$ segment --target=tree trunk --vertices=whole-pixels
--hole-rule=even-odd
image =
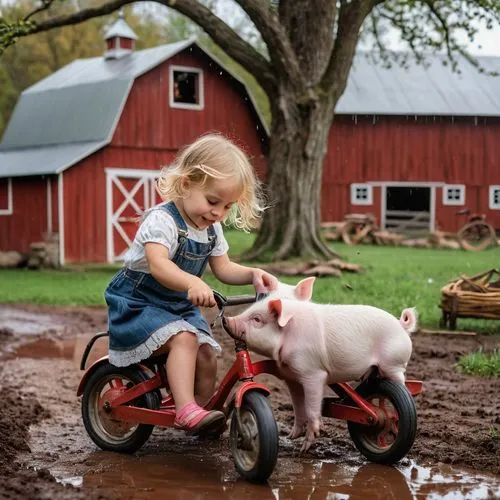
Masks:
[[[309,97],[302,100],[288,90],[272,103],[272,112],[273,120],[270,143],[269,170],[267,181],[267,190],[270,206],[264,215],[261,228],[253,246],[244,257],[250,259],[257,259],[265,254],[268,259],[270,252],[272,260],[282,260],[291,257],[301,257],[330,258],[337,255],[330,250],[320,236],[321,184],[323,163],[335,104],[328,101],[328,97],[319,98]]]

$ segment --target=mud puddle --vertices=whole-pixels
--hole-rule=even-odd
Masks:
[[[55,334],[62,330],[63,326],[54,322],[54,316],[49,314],[43,314],[35,312],[24,311],[13,308],[3,307],[5,308],[0,308],[0,324],[2,328],[14,331],[18,334],[23,335],[39,335],[43,333],[48,333]]]
[[[277,467],[268,484],[264,485],[251,484],[236,477],[231,463],[203,454],[188,457],[171,454],[156,456],[133,457],[103,452],[98,452],[89,455],[84,462],[88,469],[82,476],[74,476],[75,470],[60,464],[51,469],[51,473],[63,484],[71,484],[83,490],[96,488],[106,494],[112,494],[120,499],[181,498],[214,499],[224,498],[241,499],[304,499],[308,498],[325,499],[365,499],[370,498],[406,500],[415,498],[450,499],[491,499],[500,497],[500,483],[494,476],[478,475],[473,471],[468,472],[445,465],[423,467],[411,461],[407,466],[397,468],[373,464],[366,464],[359,467],[348,467],[325,461],[307,461],[289,458],[279,459]]]
[[[60,483],[83,492],[98,492],[108,497],[123,499],[178,498],[214,499],[218,498],[267,499],[364,499],[369,498],[392,499],[479,499],[500,498],[500,477],[475,470],[443,464],[424,466],[421,461],[405,459],[397,468],[367,463],[359,466],[364,461],[352,448],[346,453],[339,450],[335,461],[296,456],[296,444],[287,439],[285,428],[280,439],[280,455],[277,466],[267,485],[253,485],[241,479],[235,471],[226,436],[220,441],[204,443],[184,436],[182,432],[157,428],[145,446],[134,456],[98,451],[86,434],[81,422],[79,402],[75,396],[75,388],[82,372],[76,369],[90,335],[79,335],[62,339],[49,336],[37,338],[18,347],[15,361],[19,376],[32,371],[35,363],[40,376],[50,377],[49,373],[57,366],[58,376],[64,377],[58,385],[58,393],[48,392],[45,404],[51,409],[52,419],[43,421],[31,429],[31,454],[24,457],[24,463],[32,470],[46,469]],[[94,359],[105,353],[106,345],[102,343],[91,353]],[[331,453],[335,452],[336,440],[332,439],[328,445]]]

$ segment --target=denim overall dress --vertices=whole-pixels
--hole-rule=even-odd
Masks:
[[[127,366],[147,358],[157,349],[163,345],[174,335],[183,331],[188,331],[197,335],[199,344],[207,343],[217,350],[221,350],[220,346],[211,336],[210,327],[198,308],[189,301],[186,292],[174,291],[162,285],[150,274],[129,269],[124,267],[114,277],[105,291],[105,297],[108,308],[109,352],[109,361],[116,366]],[[212,251],[217,243],[215,229],[211,225],[207,230],[208,244],[189,239],[186,224],[173,201],[154,209],[166,210],[173,218],[177,226],[178,234],[178,247],[171,260],[183,271],[201,277],[205,269]]]

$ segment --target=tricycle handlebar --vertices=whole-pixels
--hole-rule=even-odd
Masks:
[[[259,296],[257,295],[238,295],[227,297],[215,290],[213,290],[213,294],[216,302],[219,309],[223,309],[224,307],[237,305],[250,304],[256,302]]]

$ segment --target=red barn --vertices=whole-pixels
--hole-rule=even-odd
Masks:
[[[192,39],[134,52],[135,35],[121,17],[106,33],[107,50],[103,57],[75,61],[24,91],[15,109],[0,145],[0,250],[28,251],[31,242],[40,241],[45,233],[58,233],[60,262],[112,262],[120,259],[134,237],[137,214],[160,201],[153,185],[161,166],[171,162],[180,148],[205,132],[217,130],[232,138],[246,150],[259,172],[264,173],[268,133],[244,84]]]
[[[362,53],[355,58],[346,90],[338,104],[335,119],[331,129],[323,177],[322,218],[329,221],[342,220],[346,212],[373,213],[382,227],[390,229],[419,216],[413,227],[422,230],[439,229],[455,232],[467,220],[456,213],[463,208],[486,214],[488,220],[496,229],[500,229],[500,78],[483,74],[466,62],[462,62],[459,75],[446,66],[445,56],[429,57],[430,66],[413,65],[408,68],[393,66],[390,70],[373,63]],[[482,67],[500,73],[500,58],[482,57],[478,59]]]
[[[0,250],[28,251],[30,243],[41,240],[44,233],[58,234],[60,262],[113,262],[119,260],[135,235],[137,213],[159,201],[153,185],[161,165],[171,163],[179,148],[206,131],[218,130],[237,140],[249,154],[261,175],[266,167],[267,130],[244,84],[194,41],[190,40],[134,52],[135,35],[121,18],[106,33],[107,49],[104,57],[77,60],[23,92],[0,145]],[[455,231],[464,220],[455,214],[463,207],[486,214],[497,230],[500,226],[500,78],[489,77],[464,63],[460,76],[443,66],[441,57],[432,57],[430,67],[419,66],[383,68],[361,53],[355,59],[346,90],[337,107],[323,173],[322,212],[323,221],[341,220],[347,212],[374,212],[383,228],[391,228],[419,214],[421,230],[441,229]],[[500,72],[500,58],[480,58],[481,65]]]

